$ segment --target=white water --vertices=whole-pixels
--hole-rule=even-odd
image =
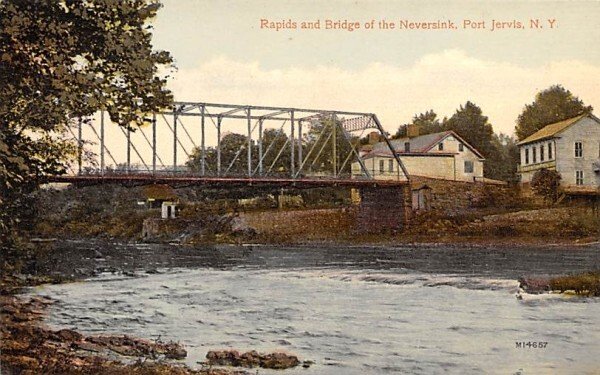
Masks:
[[[35,292],[60,300],[51,308],[47,323],[54,327],[75,328],[86,333],[125,333],[141,337],[180,341],[188,348],[187,363],[192,366],[203,360],[207,350],[227,348],[264,351],[284,350],[316,363],[308,369],[285,370],[286,374],[370,374],[393,373],[429,374],[441,373],[480,374],[583,374],[599,370],[600,338],[600,302],[596,299],[570,298],[550,295],[515,298],[518,286],[516,280],[458,275],[423,273],[401,269],[353,269],[338,266],[331,268],[256,268],[238,267],[222,270],[206,268],[166,270],[160,274],[131,277],[103,275],[85,282],[41,287]],[[516,348],[516,342],[547,342],[546,349]]]

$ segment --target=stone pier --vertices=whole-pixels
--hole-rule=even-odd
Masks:
[[[357,219],[357,232],[369,233],[396,232],[402,230],[408,221],[412,212],[411,203],[411,194],[410,185],[406,185],[390,187],[367,187],[359,189],[360,197]]]

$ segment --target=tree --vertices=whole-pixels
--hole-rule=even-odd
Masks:
[[[491,156],[494,150],[492,143],[493,135],[493,130],[492,126],[488,121],[488,117],[484,116],[481,109],[472,102],[467,101],[465,105],[461,105],[459,109],[444,123],[444,129],[454,131],[467,142],[483,154],[484,157]]]
[[[531,181],[531,187],[534,192],[538,195],[542,196],[546,200],[550,202],[555,202],[558,197],[558,190],[560,185],[561,175],[556,171],[543,168],[545,169],[541,169],[534,174]]]
[[[351,165],[355,158],[352,148],[357,146],[360,141],[358,137],[353,137],[343,129],[341,120],[325,119],[321,121],[313,123],[304,140],[304,156],[306,160],[303,172],[307,173],[314,172],[333,174],[335,169],[335,174],[346,174],[351,172]]]
[[[533,103],[526,105],[523,111],[518,117],[515,132],[519,140],[522,140],[549,124],[557,122],[580,115],[584,113],[589,113],[594,109],[590,106],[585,106],[583,102],[569,91],[560,85],[554,85],[549,88],[538,93],[537,94]]]
[[[273,174],[289,174],[291,166],[291,146],[288,137],[283,130],[277,129],[265,129],[263,133],[263,170],[266,174],[270,169]]]
[[[415,114],[412,120],[411,124],[419,127],[419,134],[422,135],[434,133],[443,131],[443,125],[437,117],[437,114],[432,110],[427,111],[427,112],[419,114]],[[405,124],[400,126],[396,133],[392,137],[392,139],[397,139],[401,138],[406,137],[406,129],[409,124]]]
[[[485,169],[486,177],[493,179],[501,180],[511,182],[517,182],[517,166],[519,162],[519,150],[515,140],[513,137],[501,133],[499,134],[493,134],[492,143],[494,150],[490,156],[486,160],[484,168]]]
[[[74,155],[74,144],[68,140],[69,129],[80,119],[93,114],[101,109],[107,111],[112,121],[123,126],[142,125],[145,114],[172,104],[172,94],[164,88],[173,60],[167,51],[152,51],[150,22],[161,6],[155,0],[131,0],[127,1],[101,0],[78,1],[70,0],[41,0],[37,1],[1,0],[0,5],[0,143],[0,239],[3,245],[9,243],[21,218],[27,194],[33,191],[45,175],[64,172],[67,163]],[[162,67],[166,68],[164,73],[159,73]]]
[[[247,175],[247,149],[248,145],[246,136],[238,133],[227,133],[221,139],[220,148],[221,146],[221,175]],[[205,173],[216,175],[218,163],[217,147],[207,147],[205,150]],[[202,154],[200,148],[194,148],[193,152],[186,164],[190,167],[192,171],[201,171],[201,160]],[[256,151],[253,143],[252,150],[253,167],[255,165]]]

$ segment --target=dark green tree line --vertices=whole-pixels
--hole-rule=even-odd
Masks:
[[[10,247],[11,241],[23,220],[28,194],[35,190],[46,174],[62,173],[74,154],[74,146],[68,139],[69,127],[76,123],[78,118],[89,116],[101,109],[107,111],[112,121],[124,127],[142,123],[145,114],[172,103],[172,95],[165,87],[167,75],[160,71],[161,67],[172,68],[172,58],[168,52],[152,50],[150,22],[160,8],[160,3],[152,0],[131,0],[125,1],[103,0],[76,1],[70,0],[41,0],[37,1],[1,0],[0,5],[0,111],[0,237],[3,249]]]
[[[537,93],[534,101],[530,104],[525,105],[523,112],[519,115],[515,129],[515,134],[519,140],[523,140],[547,125],[553,123],[577,116],[584,113],[591,113],[593,109],[591,106],[586,106],[578,97],[574,96],[571,92],[560,85],[554,85],[546,89]]]

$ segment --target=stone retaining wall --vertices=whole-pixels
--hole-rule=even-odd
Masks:
[[[431,190],[432,194],[431,209],[438,212],[451,215],[474,209],[489,207],[502,207],[513,206],[519,204],[520,200],[518,189],[512,186],[493,183],[456,181],[449,180],[435,179],[415,176],[411,176],[411,187],[414,189],[427,185]]]

